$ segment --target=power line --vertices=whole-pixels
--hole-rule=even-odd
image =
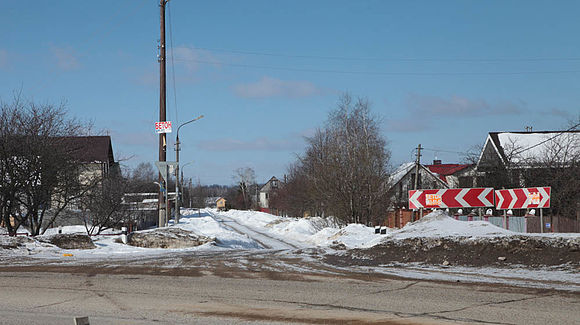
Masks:
[[[575,130],[580,126],[580,123],[577,123],[577,124],[567,129],[562,131],[558,131],[557,134],[536,144],[513,153],[513,155],[517,155],[529,150],[530,150],[565,134],[570,131]],[[422,148],[422,150],[437,152],[451,153],[458,154],[468,154],[471,152],[462,152],[442,149],[430,148]]]
[[[267,56],[276,57],[295,58],[320,59],[329,60],[360,61],[381,61],[404,62],[535,62],[558,61],[571,61],[573,62],[580,61],[580,57],[566,57],[552,58],[548,57],[526,58],[401,58],[357,57],[326,56],[308,55],[295,55],[278,53],[240,50],[214,48],[198,47],[192,47],[193,50],[203,50],[210,51],[252,55]]]
[[[580,70],[529,71],[495,72],[403,72],[361,71],[335,70],[314,69],[296,68],[273,66],[227,63],[193,59],[185,59],[176,59],[176,61],[181,61],[194,62],[204,64],[229,66],[233,67],[250,68],[289,71],[300,72],[323,73],[344,74],[396,76],[450,76],[491,75],[519,75],[542,74],[569,74],[580,73]]]
[[[467,154],[470,152],[462,152],[449,150],[441,149],[426,148],[422,148],[422,150],[424,150],[436,152],[450,153],[457,154]]]
[[[175,114],[175,118],[176,126],[179,122],[178,115],[178,110],[177,99],[176,90],[175,71],[174,56],[175,58],[174,52],[174,48],[172,34],[172,28],[171,11],[171,7],[170,3],[167,7],[168,11],[169,29],[169,34],[171,50],[170,52],[171,56],[171,70],[173,87],[174,99]]]
[[[575,125],[566,130],[562,131],[561,131],[557,134],[547,139],[529,147],[523,149],[514,153],[513,154],[513,155],[517,155],[529,150],[530,150],[541,145],[558,137],[566,133],[567,132],[574,130],[578,127],[580,126],[580,123],[579,123]]]

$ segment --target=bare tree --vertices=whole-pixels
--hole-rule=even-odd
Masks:
[[[540,154],[526,161],[528,165],[526,169],[522,169],[522,179],[526,187],[541,186],[551,186],[552,190],[551,199],[551,210],[552,214],[572,218],[576,217],[576,211],[580,203],[580,135],[577,130],[580,120],[575,125],[576,129],[571,132],[563,132],[554,137],[546,139],[546,145],[542,147]]]
[[[206,207],[207,192],[205,188],[202,185],[199,179],[198,179],[195,186],[192,188],[193,202],[193,207],[200,209]]]
[[[317,130],[314,136],[307,138],[308,146],[298,165],[300,170],[294,173],[303,184],[309,197],[307,205],[326,215],[333,215],[346,223],[355,222],[369,224],[382,218],[388,204],[387,199],[388,165],[391,153],[387,150],[387,142],[380,133],[379,119],[371,115],[369,101],[361,98],[354,100],[348,95],[343,95],[339,101],[337,109],[331,112],[325,127]]]
[[[2,124],[13,123],[9,126],[1,124],[3,148],[0,159],[2,166],[5,183],[2,196],[2,209],[6,223],[10,224],[10,215],[16,224],[10,229],[13,233],[22,225],[26,226],[33,236],[44,232],[66,208],[79,199],[99,181],[91,179],[80,179],[84,166],[79,160],[76,147],[66,145],[66,138],[83,134],[89,127],[68,116],[63,104],[56,106],[47,104],[39,105],[31,101],[25,102],[17,95],[12,103],[2,103]]]
[[[130,221],[130,211],[123,201],[123,197],[126,192],[128,184],[119,174],[105,179],[97,186],[87,193],[83,199],[82,207],[83,209],[83,219],[84,225],[89,235],[98,235],[103,231],[108,229],[117,228]]]
[[[133,169],[129,178],[128,179],[129,182],[128,191],[138,193],[153,193],[158,191],[158,186],[154,182],[158,180],[158,174],[154,169],[151,163],[147,162],[141,162]]]
[[[253,169],[249,167],[243,167],[235,170],[235,173],[233,177],[236,182],[241,198],[243,209],[249,209],[252,203],[251,198],[250,192],[251,186],[256,184],[256,178],[255,173]]]

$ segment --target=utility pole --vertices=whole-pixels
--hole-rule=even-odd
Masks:
[[[417,151],[416,157],[417,156],[416,160],[415,173],[414,186],[414,190],[417,190],[418,188],[419,171],[420,171],[419,167],[420,163],[421,153],[421,144],[419,144],[417,148],[416,147]],[[415,213],[413,213],[413,220],[411,221],[415,221]]]
[[[160,63],[160,81],[159,122],[166,122],[166,58],[165,35],[165,6],[168,0],[160,0],[160,38],[158,63]],[[160,187],[160,191],[158,197],[159,222],[157,226],[162,227],[166,225],[168,221],[168,199],[166,201]],[[161,133],[159,136],[159,161],[164,162],[166,161],[166,149],[167,141],[166,133]],[[163,184],[164,180],[160,173],[159,175],[159,180],[160,184]],[[165,183],[165,191],[168,191],[168,187]]]

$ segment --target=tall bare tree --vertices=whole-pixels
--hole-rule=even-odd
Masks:
[[[388,205],[387,198],[388,167],[390,156],[386,141],[380,132],[379,119],[371,114],[368,100],[361,98],[354,100],[348,95],[343,95],[340,99],[336,110],[332,111],[324,128],[318,129],[313,137],[307,138],[308,146],[298,165],[301,170],[293,173],[302,181],[308,196],[308,205],[326,215],[332,215],[347,223],[353,222],[370,224],[382,218]]]
[[[255,172],[252,168],[248,167],[242,167],[235,170],[233,178],[236,182],[241,199],[242,203],[243,209],[248,209],[251,207],[252,203],[250,191],[252,186],[256,184],[256,179]]]
[[[68,116],[63,104],[59,105],[41,104],[23,100],[16,95],[12,103],[1,103],[2,117],[0,124],[3,149],[0,153],[0,160],[4,182],[1,191],[3,219],[13,234],[22,225],[26,226],[33,235],[38,235],[50,227],[62,212],[81,197],[98,182],[91,179],[80,179],[84,166],[79,160],[76,147],[66,145],[66,137],[81,135],[88,130],[88,126]],[[10,226],[10,217],[14,219],[14,227]]]

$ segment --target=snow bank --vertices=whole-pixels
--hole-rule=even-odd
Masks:
[[[515,235],[516,233],[496,226],[486,221],[462,221],[456,220],[450,217],[443,211],[438,210],[431,213],[425,216],[421,219],[413,223],[409,223],[399,230],[396,230],[388,234],[387,239],[400,239],[420,237],[450,237],[454,236],[465,237],[477,237],[504,236]]]
[[[369,247],[377,244],[382,240],[380,236],[375,234],[373,228],[358,224],[351,224],[343,228],[338,227],[335,220],[331,218],[309,217],[311,218],[288,218],[276,216],[261,212],[232,210],[219,213],[249,227],[261,229],[263,231],[272,233],[279,237],[296,241],[309,245],[320,246],[328,246],[342,244],[349,248]]]

